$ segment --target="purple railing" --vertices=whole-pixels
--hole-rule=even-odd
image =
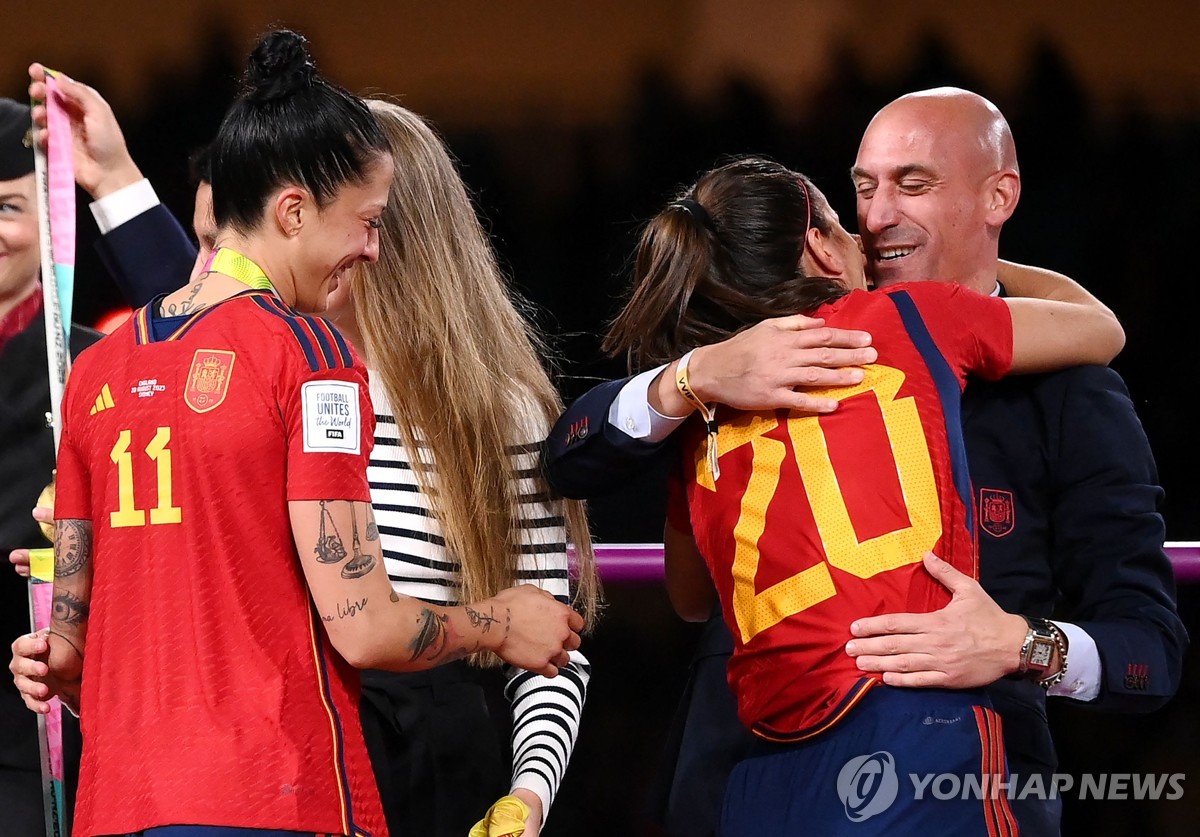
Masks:
[[[663,549],[661,544],[603,544],[596,547],[597,561],[602,578],[607,583],[652,583],[661,582],[663,578]],[[1200,542],[1167,542],[1165,549],[1173,565],[1177,581],[1181,584],[1200,582]]]

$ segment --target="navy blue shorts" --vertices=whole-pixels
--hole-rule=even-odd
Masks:
[[[811,740],[795,744],[756,743],[751,754],[733,769],[726,791],[720,831],[721,837],[759,837],[763,835],[890,835],[976,835],[1002,837],[1019,833],[1006,796],[1008,776],[1000,719],[982,692],[893,688],[881,684],[870,690],[839,724]]]

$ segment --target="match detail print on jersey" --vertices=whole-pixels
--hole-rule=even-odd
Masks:
[[[301,386],[304,452],[332,452],[356,455],[360,453],[360,433],[361,417],[359,403],[359,385],[354,382],[322,380],[305,382]]]

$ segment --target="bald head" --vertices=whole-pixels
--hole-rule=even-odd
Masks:
[[[1016,207],[1020,185],[1015,146],[1007,121],[992,103],[975,93],[957,88],[938,88],[904,95],[880,109],[866,129],[852,174],[858,194],[859,225],[872,271],[878,283],[925,280],[954,281],[988,292],[994,287],[999,231]]]
[[[1015,145],[1007,120],[994,104],[978,94],[957,87],[940,87],[912,93],[901,96],[879,111],[867,129],[868,134],[877,121],[902,120],[916,120],[932,127],[948,141],[962,143],[964,153],[978,153],[978,164],[991,171],[1003,169],[1018,169]]]

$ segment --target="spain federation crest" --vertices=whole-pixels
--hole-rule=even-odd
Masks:
[[[194,354],[184,393],[184,400],[188,407],[198,413],[203,413],[216,409],[226,398],[236,353],[229,351],[206,349],[199,349]]]
[[[982,529],[995,537],[1002,537],[1012,532],[1015,524],[1015,510],[1012,492],[985,488],[980,490],[980,525]]]

